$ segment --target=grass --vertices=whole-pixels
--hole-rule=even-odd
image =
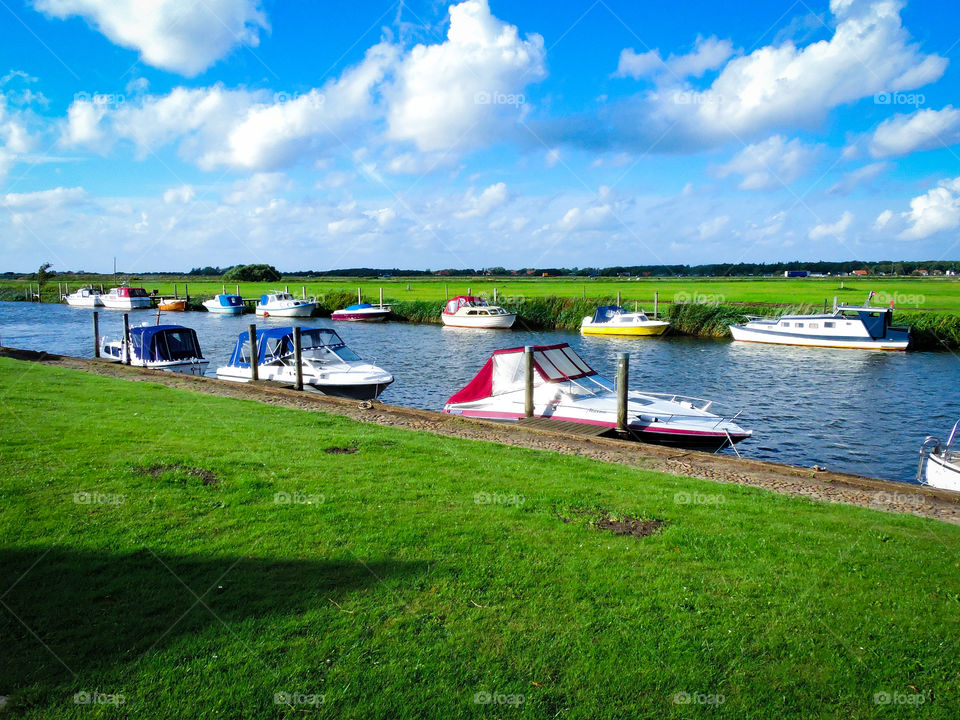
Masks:
[[[346,419],[0,359],[0,396],[5,411],[0,440],[4,471],[0,485],[0,691],[13,715],[29,718],[139,717],[352,718],[891,717],[920,709],[925,717],[955,717],[960,690],[957,662],[960,640],[960,527],[857,508],[798,500],[740,486],[722,485],[572,457],[357,423]],[[662,520],[660,532],[648,537],[618,536],[600,529],[599,518]]]

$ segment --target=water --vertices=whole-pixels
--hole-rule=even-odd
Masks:
[[[960,357],[948,352],[890,353],[734,343],[726,340],[673,337],[635,340],[587,337],[570,332],[481,331],[395,323],[335,323],[317,317],[304,324],[333,327],[358,354],[390,371],[397,380],[381,397],[384,402],[434,410],[472,378],[496,348],[567,342],[604,376],[614,377],[617,352],[630,352],[631,388],[656,392],[669,392],[716,400],[712,410],[729,415],[743,410],[737,424],[754,430],[754,437],[737,446],[746,457],[806,466],[817,464],[834,470],[899,481],[913,481],[918,449],[926,434],[945,437],[960,413]],[[92,310],[58,305],[0,302],[0,340],[3,345],[84,357],[93,357]],[[191,313],[163,313],[162,322],[194,327],[212,372],[228,360],[237,338],[254,320],[261,326],[291,325],[290,320]],[[100,334],[118,338],[122,331],[122,312],[100,309]],[[131,323],[155,322],[155,313],[131,312]]]

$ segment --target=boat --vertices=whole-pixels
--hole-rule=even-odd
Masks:
[[[115,288],[111,288],[108,294],[100,294],[100,300],[104,307],[114,309],[132,310],[135,309],[146,309],[151,307],[151,297],[147,294],[146,290],[140,287],[134,287],[123,286]]]
[[[900,351],[906,350],[910,342],[910,332],[908,327],[896,327],[892,325],[893,307],[874,307],[869,305],[872,292],[863,306],[843,305],[835,306],[832,313],[805,315],[784,315],[778,318],[766,318],[752,317],[744,324],[731,325],[730,330],[735,341],[837,348],[889,350]]]
[[[394,377],[382,369],[364,360],[348,347],[334,330],[325,328],[301,328],[301,363],[304,388],[324,394],[362,400],[373,400],[394,381]],[[296,381],[293,327],[257,329],[258,379],[290,384]],[[249,334],[245,332],[240,334],[228,365],[217,369],[218,378],[242,382],[250,381],[252,372]]]
[[[940,440],[933,436],[928,436],[921,445],[917,476],[917,481],[924,485],[947,490],[960,491],[960,450],[954,449],[954,444],[960,424],[960,420],[954,425],[945,445],[941,444]]]
[[[303,317],[311,315],[316,306],[316,302],[298,299],[288,292],[274,292],[267,294],[263,294],[256,306],[256,315],[266,317]]]
[[[581,425],[593,425],[604,435],[617,437],[617,397],[613,383],[599,375],[566,343],[533,346],[533,417]],[[628,391],[626,437],[641,441],[690,448],[718,450],[751,437],[752,431],[741,428],[735,421],[739,415],[726,419],[710,412],[711,401],[670,394]],[[516,422],[525,417],[525,360],[523,347],[496,350],[473,380],[447,400],[442,412],[467,417]]]
[[[516,318],[516,314],[496,305],[489,305],[486,300],[472,296],[458,296],[448,300],[441,314],[443,325],[453,327],[495,329],[507,329],[512,327]]]
[[[203,357],[196,333],[193,329],[178,325],[145,325],[130,328],[130,355],[129,360],[131,365],[179,373],[202,376],[210,362]],[[101,357],[110,361],[125,362],[125,344],[123,339],[108,341],[105,336],[101,341]]]
[[[362,321],[373,322],[382,321],[389,317],[392,312],[392,308],[387,305],[374,305],[367,303],[357,303],[349,306],[345,308],[334,311],[331,316],[331,320],[342,321]]]
[[[161,298],[158,303],[158,309],[162,311],[167,311],[182,312],[186,310],[186,299],[165,299]]]
[[[80,288],[74,292],[63,296],[68,305],[79,307],[95,307],[102,306],[101,293],[99,290],[91,288]]]
[[[234,294],[217,294],[214,298],[206,300],[202,304],[209,312],[217,314],[238,315],[242,314],[245,308],[243,300],[241,296]]]
[[[657,320],[652,320],[642,311],[630,312],[617,305],[599,306],[593,316],[584,317],[581,324],[581,333],[591,335],[636,336],[658,336],[663,334],[669,326],[669,322]]]

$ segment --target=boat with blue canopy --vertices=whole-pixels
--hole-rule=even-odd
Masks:
[[[144,325],[130,328],[129,333],[130,344],[128,356],[124,339],[109,341],[104,337],[101,342],[101,357],[109,361],[122,362],[137,366],[199,376],[203,375],[210,362],[203,357],[197,334],[193,329],[178,325]]]
[[[239,315],[244,312],[244,303],[241,296],[234,294],[218,294],[213,298],[205,301],[201,304],[210,312],[216,314]]]
[[[581,325],[581,333],[590,335],[637,336],[658,336],[663,334],[669,326],[669,322],[658,320],[652,320],[642,311],[629,312],[618,305],[598,306],[593,316],[583,317]]]

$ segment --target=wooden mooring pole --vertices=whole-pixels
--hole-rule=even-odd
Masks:
[[[123,364],[130,365],[130,337],[129,314],[124,312],[123,317]]]
[[[101,358],[99,339],[99,311],[93,311],[93,320],[94,342],[94,358]]]
[[[248,332],[249,334],[250,358],[251,370],[251,378],[254,382],[258,381],[258,353],[256,331],[256,324],[249,324]]]
[[[529,418],[534,416],[534,393],[534,351],[533,346],[525,346],[524,350],[525,368],[525,416]]]
[[[295,389],[299,391],[303,391],[303,371],[301,362],[302,354],[302,349],[301,330],[300,326],[294,326],[293,330],[294,350],[296,374]]]
[[[658,303],[659,295],[658,291],[655,291],[654,304],[654,319],[658,319]]]
[[[616,381],[617,405],[617,430],[623,432],[627,431],[627,407],[628,389],[629,357],[629,353],[618,353]]]

